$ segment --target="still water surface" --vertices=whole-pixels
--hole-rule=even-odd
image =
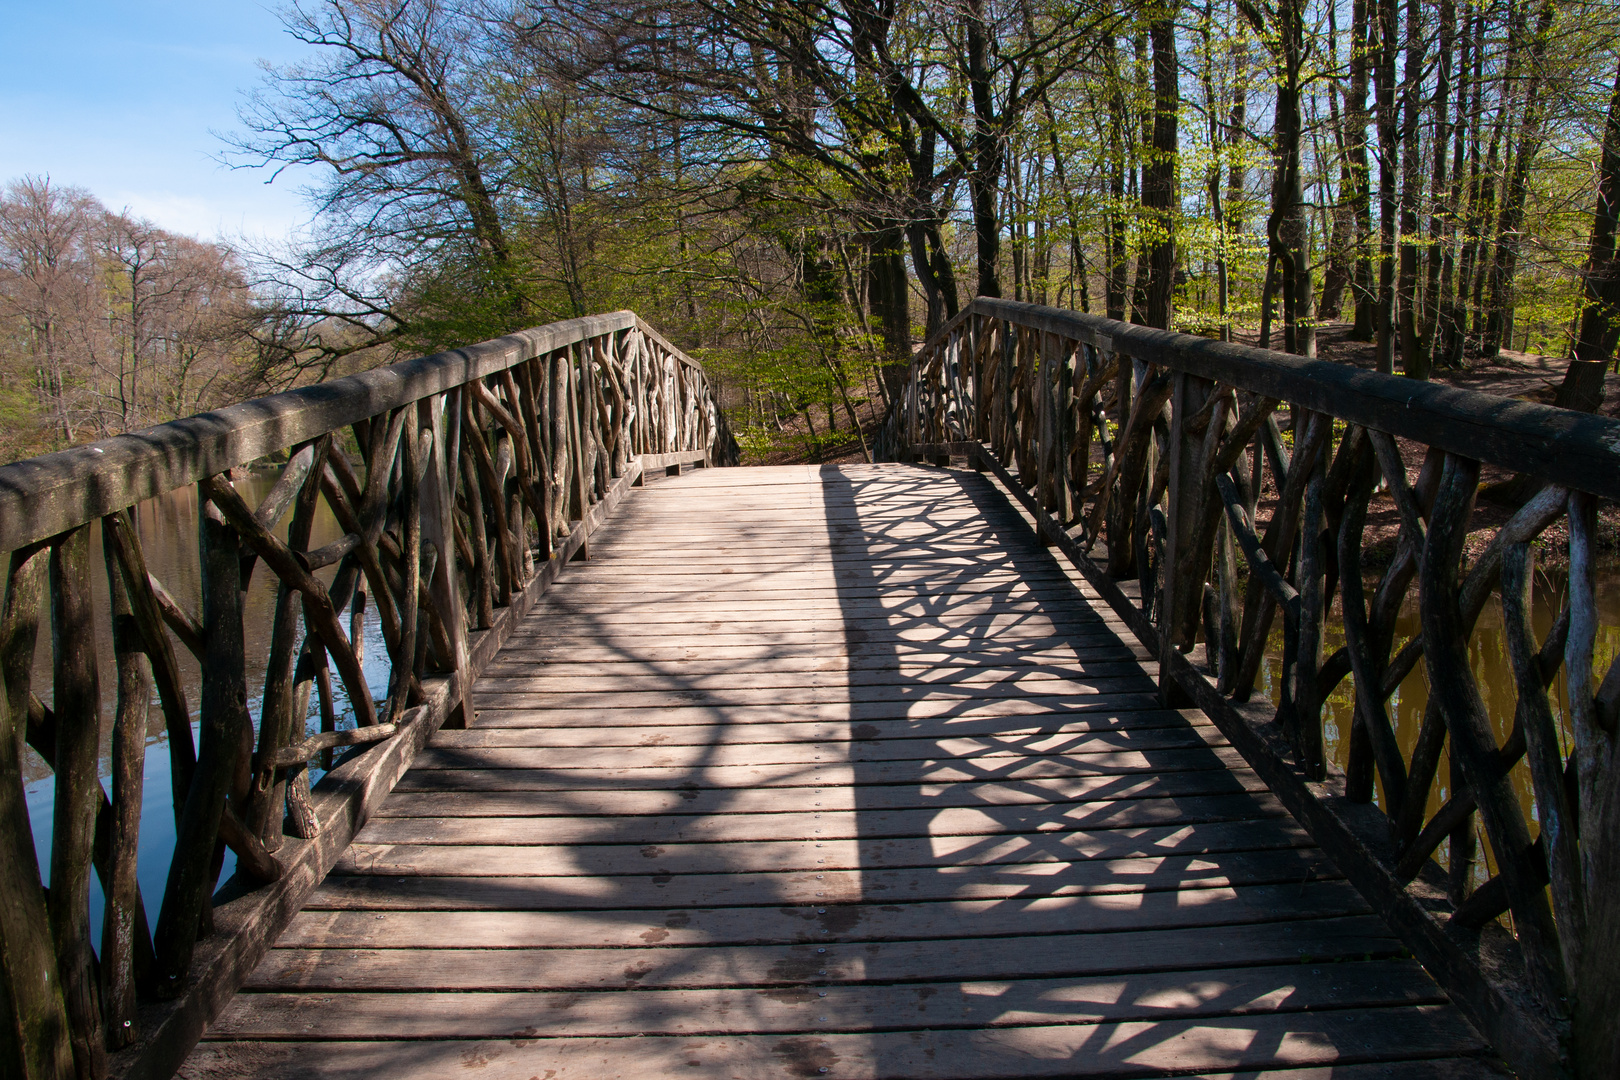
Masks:
[[[1512,727],[1518,697],[1506,640],[1499,594],[1494,592],[1483,611],[1469,643],[1470,664],[1500,744],[1506,741]],[[1594,652],[1594,687],[1599,683],[1620,650],[1620,573],[1600,570],[1595,591],[1600,622]],[[1388,706],[1399,744],[1408,762],[1416,742],[1429,695],[1426,666],[1420,661],[1391,698]],[[1354,707],[1353,680],[1347,676],[1328,700],[1323,723],[1327,754],[1342,768],[1346,766]],[[1534,581],[1532,620],[1537,642],[1544,641],[1567,598],[1567,575],[1562,571],[1538,570]],[[1398,619],[1392,657],[1421,629],[1416,587],[1410,591]],[[1271,700],[1278,700],[1277,678],[1283,646],[1279,619],[1258,688]],[[1551,696],[1554,715],[1559,722],[1566,755],[1571,741],[1566,675],[1560,667]],[[1510,775],[1527,821],[1535,832],[1536,815],[1529,769],[1522,759]],[[1427,807],[1431,815],[1451,796],[1449,754],[1443,754]],[[1326,658],[1345,643],[1337,603],[1324,630],[1322,657]],[[1485,856],[1473,867],[1474,882],[1481,885],[1496,869],[1488,860],[1488,844],[1479,844]],[[1447,864],[1447,845],[1442,845],[1435,856],[1442,866]],[[1375,796],[1380,805],[1388,805],[1380,782]]]

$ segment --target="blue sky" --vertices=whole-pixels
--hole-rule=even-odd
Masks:
[[[237,102],[260,81],[259,59],[281,64],[303,56],[306,48],[283,33],[274,14],[276,3],[241,0],[0,0],[0,184],[27,174],[49,174],[54,182],[84,187],[113,210],[126,208],[162,227],[207,239],[247,236],[280,238],[308,217],[298,195],[299,178],[289,172],[267,187],[265,171],[227,169],[216,160],[223,147],[213,132],[235,129]]]

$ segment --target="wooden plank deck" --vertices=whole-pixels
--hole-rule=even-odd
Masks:
[[[1094,607],[983,476],[899,465],[704,470],[639,491],[517,631],[475,689],[476,723],[438,734],[186,1063],[185,1077],[778,1078],[1226,1075],[1430,1079],[1505,1075],[1466,1022],[1201,713],[1159,708],[1148,656],[1105,607]]]

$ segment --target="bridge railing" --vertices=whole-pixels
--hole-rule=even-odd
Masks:
[[[878,442],[882,457],[924,459],[964,452],[997,475],[1098,592],[1157,654],[1166,700],[1200,705],[1516,1069],[1527,1077],[1620,1075],[1620,770],[1615,769],[1620,664],[1593,672],[1599,614],[1594,589],[1598,501],[1620,499],[1620,423],[1599,417],[1043,307],[979,298],[922,348]],[[1470,632],[1489,607],[1503,619],[1516,700],[1491,714],[1469,665]],[[1537,547],[1552,530],[1568,535],[1569,584],[1562,611],[1543,637],[1533,631],[1530,606]],[[1527,501],[1475,551],[1466,546],[1483,464],[1522,474]],[[1400,523],[1393,560],[1370,580],[1369,504],[1387,492]],[[1392,696],[1421,664],[1429,694],[1419,731],[1404,743],[1391,719]],[[1327,697],[1346,684],[1355,703],[1343,770],[1326,753]],[[1253,699],[1279,621],[1282,653],[1272,669],[1276,703]],[[1407,636],[1396,624],[1409,597],[1416,597],[1422,624]],[[1487,843],[1489,880],[1472,880],[1478,835]],[[1527,770],[1534,810],[1527,814],[1512,780]],[[1342,622],[1343,646],[1329,650],[1324,628]],[[1433,856],[1448,844],[1449,873]]]
[[[0,1074],[23,1077],[167,1075],[336,857],[432,729],[464,721],[471,682],[515,620],[569,558],[588,554],[589,532],[644,468],[734,463],[735,448],[701,368],[628,311],[561,322],[0,468],[0,563],[7,567],[0,621],[0,1047]],[[198,490],[202,609],[191,610],[148,569],[130,510],[137,502],[194,484]],[[148,713],[154,691],[167,733],[175,845],[151,930],[137,880]],[[258,718],[249,711],[243,598],[254,570],[274,576],[273,621]],[[98,672],[91,547],[95,523],[104,551],[116,671]],[[52,821],[30,823],[20,768],[24,739],[55,773]],[[231,485],[229,470],[283,452],[286,462],[268,494],[252,506]],[[376,700],[362,668],[363,620],[369,603],[387,653],[387,691]],[[106,676],[116,683],[108,788],[98,777]],[[235,900],[213,906],[224,847],[236,854]],[[345,535],[310,551],[312,525],[323,501]],[[92,875],[106,899],[99,956],[89,936]],[[200,691],[190,700],[176,655],[186,649],[201,666]],[[31,826],[49,834],[49,889],[43,887]],[[337,731],[333,673],[354,713],[354,729]],[[49,650],[49,685],[35,685],[36,651]],[[308,766],[321,755],[329,771],[311,791]],[[314,694],[323,730],[305,737]]]

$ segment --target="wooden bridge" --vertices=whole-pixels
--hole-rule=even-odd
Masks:
[[[565,323],[0,470],[0,549],[13,551],[0,630],[0,755],[25,737],[57,772],[49,892],[42,887],[18,783],[0,784],[0,934],[7,1076],[939,1077],[1112,1076],[1439,1077],[1604,1075],[1609,863],[1607,751],[1620,676],[1593,674],[1595,501],[1620,494],[1617,423],[1022,305],[979,300],[919,354],[872,465],[721,469],[734,451],[700,368],[628,313]],[[126,507],[192,481],[204,496],[201,615],[146,572]],[[163,897],[142,901],[133,877],[147,704],[156,689],[174,765],[177,844]],[[87,590],[89,521],[107,545],[118,674],[109,794],[95,782],[100,703]],[[1502,607],[1520,693],[1508,722],[1485,711],[1462,650],[1487,601]],[[241,582],[261,564],[281,583],[259,717],[246,710]],[[1526,609],[1532,540],[1557,521],[1568,528],[1572,580],[1563,616],[1538,639]],[[1461,564],[1481,461],[1541,478],[1541,491]],[[1369,598],[1358,560],[1376,485],[1401,515],[1398,551]],[[387,690],[375,701],[357,657],[362,590],[372,597],[390,659]],[[1398,742],[1385,701],[1420,662],[1432,688],[1423,730]],[[235,495],[224,470],[285,449],[283,477],[256,508]],[[1358,710],[1342,771],[1324,752],[1325,699],[1347,679]],[[173,653],[178,643],[204,664],[196,744]],[[51,630],[50,704],[29,683],[42,622]],[[323,499],[348,534],[309,551],[309,521]],[[1423,601],[1422,631],[1399,642],[1393,620],[1411,586]],[[87,918],[92,875],[107,898],[104,937],[92,951]],[[1532,773],[1537,836],[1508,784],[1514,767]],[[236,852],[238,874],[215,893],[220,844]],[[355,711],[352,729],[337,724],[333,668]],[[1275,705],[1252,693],[1263,662],[1274,664]],[[1328,653],[1324,625],[1342,619],[1345,646]],[[341,750],[312,790],[308,765]],[[1466,873],[1483,838],[1490,874]]]

